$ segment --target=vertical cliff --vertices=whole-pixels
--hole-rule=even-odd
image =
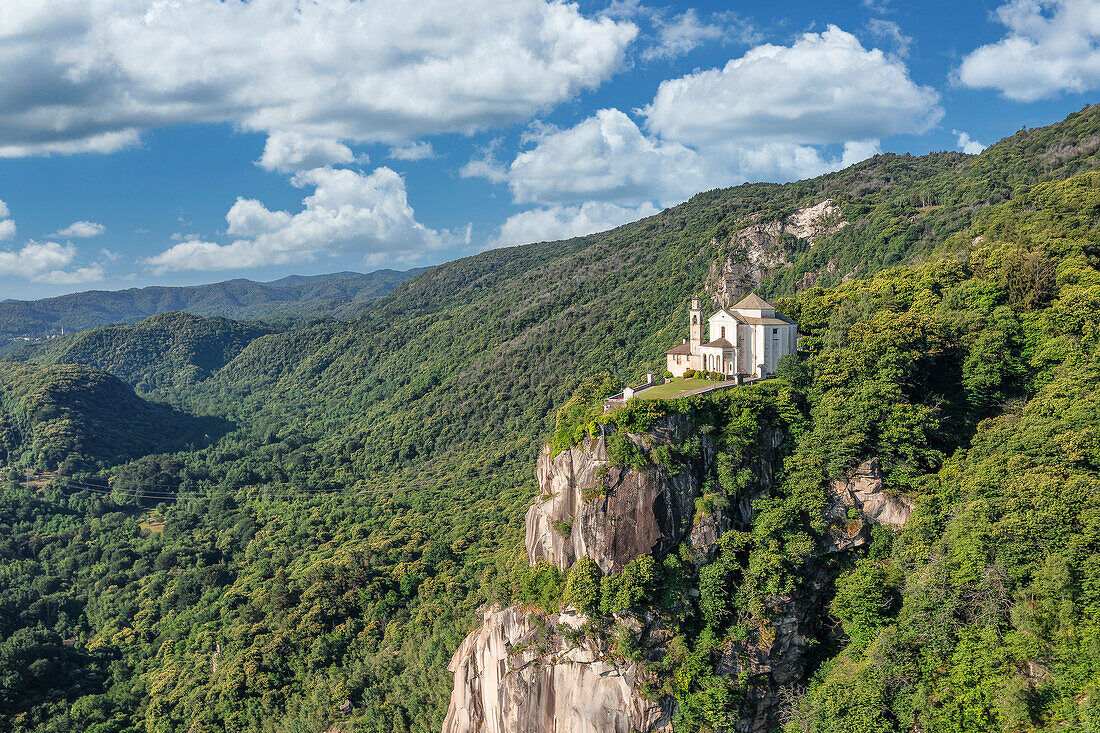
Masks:
[[[672,471],[662,466],[652,466],[642,471],[613,466],[607,452],[606,437],[585,438],[582,444],[553,456],[548,445],[538,459],[537,476],[542,495],[526,514],[526,546],[531,565],[543,560],[564,570],[584,555],[594,559],[603,573],[618,573],[634,558],[650,553],[658,558],[677,545],[690,529],[695,498],[701,495],[702,480],[710,471],[716,450],[713,441],[704,435],[698,457]],[[657,445],[675,444],[693,431],[693,425],[685,416],[675,414],[661,420],[648,434],[627,436],[643,451]]]
[[[444,733],[483,731],[490,733],[622,733],[669,729],[669,706],[641,698],[636,689],[644,674],[637,663],[613,658],[606,640],[594,635],[574,636],[589,620],[577,613],[546,614],[511,606],[505,609],[493,608],[486,611],[480,627],[463,641],[448,669],[455,673],[455,686],[443,728]]]
[[[539,495],[526,514],[526,551],[531,567],[576,572],[580,558],[591,558],[587,615],[565,605],[558,614],[527,606],[486,609],[480,626],[463,641],[448,667],[456,676],[444,733],[555,731],[670,731],[673,719],[698,720],[677,705],[679,683],[668,674],[695,653],[718,682],[713,704],[726,710],[720,730],[765,733],[777,725],[784,692],[805,682],[807,653],[827,634],[828,590],[840,566],[830,559],[870,543],[872,524],[899,525],[909,516],[908,502],[885,491],[878,461],[868,461],[846,477],[823,484],[820,522],[825,527],[793,590],[767,595],[761,616],[730,619],[739,630],[704,643],[698,633],[714,612],[713,590],[704,589],[704,575],[720,569],[727,597],[740,581],[741,545],[751,533],[759,501],[775,497],[787,446],[784,424],[763,391],[685,414],[668,411],[641,434],[618,433],[612,423],[555,456],[547,446],[537,461]],[[645,604],[624,603],[615,587],[645,555],[653,557],[652,593]],[[623,452],[636,456],[630,467],[621,464]]]
[[[615,656],[607,637],[608,623],[568,610],[556,615],[516,606],[485,611],[481,626],[467,637],[456,652],[448,669],[455,673],[455,685],[443,730],[447,733],[564,731],[671,731],[671,699],[648,700],[639,690],[645,674],[638,662]],[[659,558],[680,543],[691,530],[694,506],[715,458],[714,441],[702,435],[697,456],[674,468],[650,464],[641,469],[613,466],[604,434],[553,456],[548,445],[539,456],[537,467],[540,496],[526,514],[526,546],[531,565],[544,561],[565,571],[584,555],[593,559],[603,574],[619,573],[632,561],[646,554]],[[695,425],[686,416],[674,413],[659,420],[648,433],[626,435],[642,453],[677,444],[695,434]],[[647,636],[639,624],[628,622],[619,628],[635,635],[634,644]]]

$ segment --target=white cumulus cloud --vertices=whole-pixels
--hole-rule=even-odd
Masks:
[[[715,15],[710,21],[702,21],[694,8],[689,8],[683,13],[665,21],[659,17],[654,19],[657,33],[656,43],[642,51],[642,58],[648,60],[677,58],[707,43],[729,40],[735,40],[745,43],[755,42],[760,38],[752,25],[734,13],[730,12]]]
[[[0,241],[10,239],[14,237],[16,233],[16,226],[14,221],[11,217],[9,207],[3,200],[0,200]]]
[[[262,157],[255,163],[266,170],[289,173],[338,164],[346,164],[355,161],[355,156],[349,147],[333,138],[317,138],[294,132],[274,132],[268,135]]]
[[[742,143],[737,140],[695,147],[644,134],[628,115],[617,109],[604,109],[574,127],[563,130],[550,128],[527,138],[535,147],[518,154],[507,170],[500,169],[499,175],[508,182],[515,202],[541,204],[604,201],[630,206],[656,201],[665,207],[680,202],[700,191],[742,183],[749,180],[794,180],[849,166],[879,152],[879,140],[845,141],[839,155],[828,155],[817,147],[781,141]]]
[[[866,50],[855,36],[834,26],[819,34],[805,33],[792,46],[759,45],[720,69],[705,70],[661,83],[654,100],[645,110],[647,130],[668,139],[695,145],[729,141],[784,141],[802,144],[829,144],[841,141],[878,139],[897,133],[924,133],[943,117],[938,94],[930,87],[914,84],[901,60],[890,58],[877,49]]]
[[[1085,92],[1100,87],[1100,4],[1093,0],[1013,0],[997,8],[996,17],[1008,30],[1006,36],[995,43],[981,46],[966,56],[957,71],[958,82],[967,87],[996,89],[1009,99],[1027,102],[1053,96],[1061,92]]]
[[[957,134],[957,145],[958,149],[965,153],[975,155],[981,153],[986,147],[985,145],[976,140],[972,139],[966,131],[953,130],[953,134]]]
[[[72,244],[63,245],[53,241],[39,242],[28,239],[21,248],[0,250],[0,277],[18,277],[37,282],[68,284],[99,281],[104,277],[103,268],[97,264],[91,266],[68,269],[78,257],[78,249]],[[4,201],[0,201],[0,240],[12,238],[17,230],[8,206]]]
[[[459,175],[464,178],[484,178],[494,184],[505,183],[508,179],[508,173],[505,165],[497,159],[497,152],[502,142],[502,138],[496,138],[487,145],[480,148],[474,157],[458,170]],[[524,139],[528,140],[528,134],[524,134]]]
[[[72,270],[65,270],[77,257],[77,249],[72,245],[62,245],[55,242],[44,242],[28,241],[22,248],[14,250],[0,250],[0,276],[15,276],[29,279],[36,282],[61,283],[70,284],[103,280],[103,270],[99,266],[83,267]]]
[[[430,134],[471,131],[522,120],[600,85],[622,67],[625,51],[638,32],[632,22],[584,15],[576,4],[543,0],[424,0],[412,4],[401,0],[254,0],[250,2],[135,0],[6,0],[0,4],[0,156],[113,151],[134,143],[149,127],[181,123],[230,122],[248,131],[293,132],[317,138],[403,143]]]
[[[389,152],[389,157],[393,159],[411,161],[416,161],[430,159],[435,157],[436,153],[431,144],[425,141],[417,141],[405,145],[392,147]]]
[[[707,189],[714,176],[707,161],[695,151],[677,143],[668,143],[648,138],[626,114],[616,109],[604,109],[572,128],[565,130],[549,129],[530,137],[536,146],[517,155],[506,173],[516,203],[557,203],[584,200],[599,200],[635,204],[655,198],[677,198],[686,192]]]
[[[72,245],[61,245],[55,242],[40,243],[30,240],[19,250],[0,251],[0,274],[13,275],[35,278],[50,270],[67,266],[76,257],[76,248]]]
[[[902,32],[898,23],[878,18],[871,18],[866,25],[867,29],[872,36],[883,39],[890,42],[894,45],[897,55],[904,57],[908,56],[913,39]]]
[[[100,223],[89,221],[76,221],[66,227],[55,232],[53,236],[79,238],[88,238],[100,236],[105,233],[106,227]]]
[[[508,243],[550,238],[554,235],[585,233],[612,226],[680,202],[700,191],[758,180],[784,181],[810,177],[848,166],[880,152],[880,138],[895,134],[925,132],[943,115],[936,91],[913,83],[903,62],[876,49],[866,50],[854,36],[832,26],[822,33],[801,35],[790,47],[760,45],[720,69],[703,70],[661,84],[653,103],[635,112],[644,119],[644,127],[620,109],[604,109],[568,129],[534,123],[523,136],[524,149],[506,166],[498,162],[492,148],[461,170],[463,176],[482,176],[494,182],[507,182],[514,202],[543,206],[511,217],[500,230],[498,242]]]
[[[45,273],[36,279],[52,284],[79,284],[103,281],[105,274],[104,269],[98,265],[80,267],[70,271],[54,270]]]
[[[457,233],[429,229],[415,219],[414,211],[408,203],[404,181],[400,175],[384,166],[368,174],[353,170],[322,167],[296,174],[290,181],[297,187],[314,189],[303,201],[303,209],[297,213],[268,209],[258,200],[238,198],[226,215],[227,233],[238,238],[224,245],[199,238],[183,241],[146,260],[145,264],[157,273],[171,270],[222,270],[308,261],[322,255],[359,254],[370,264],[416,262],[433,249],[469,240],[469,230]]]
[[[662,83],[652,104],[638,111],[643,116],[645,131],[626,112],[607,108],[567,130],[533,124],[523,139],[531,148],[521,151],[507,167],[497,162],[491,150],[465,167],[462,175],[481,175],[493,181],[507,181],[516,203],[557,204],[603,201],[632,206],[655,201],[666,207],[699,191],[754,180],[793,180],[836,170],[879,152],[879,139],[891,134],[924,131],[943,115],[935,91],[913,84],[903,63],[876,50],[866,50],[854,36],[832,26],[821,34],[805,34],[789,47],[760,45],[722,68],[701,71]]]
[[[604,202],[587,202],[577,206],[556,206],[530,210],[509,217],[502,226],[493,246],[504,246],[541,241],[549,241],[585,235],[607,230],[635,220],[655,214],[660,210],[650,202],[634,207],[626,207]]]

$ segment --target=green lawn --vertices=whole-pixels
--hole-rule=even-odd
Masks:
[[[686,392],[720,383],[715,380],[696,378],[689,379],[673,378],[664,384],[645,390],[636,396],[640,399],[667,399],[674,398]]]

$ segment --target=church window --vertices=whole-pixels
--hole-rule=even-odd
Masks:
[[[778,330],[777,328],[773,328],[773,335],[774,335],[778,334]]]
[[[721,327],[721,338],[725,338],[726,334],[726,329],[723,325],[723,327]]]

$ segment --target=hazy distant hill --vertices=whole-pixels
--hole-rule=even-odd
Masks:
[[[398,285],[428,268],[419,268],[403,272],[386,269],[368,273],[343,272],[313,276],[291,276],[265,283],[239,279],[199,286],[175,287],[154,286],[117,291],[88,291],[33,301],[0,301],[0,337],[27,335],[39,337],[65,330],[74,331],[122,323],[132,323],[164,312],[183,311],[204,316],[219,316],[242,320],[256,319],[289,312],[298,315],[324,314],[338,316],[353,315],[362,302],[387,294]]]

